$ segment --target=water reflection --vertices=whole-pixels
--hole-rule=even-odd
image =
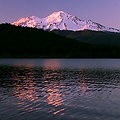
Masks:
[[[88,91],[88,87],[85,81],[83,79],[80,84],[80,88],[81,88],[83,94],[86,95],[84,94]]]
[[[61,88],[58,86],[58,83],[55,83],[51,85],[47,84],[47,81],[46,83],[45,86],[46,84],[47,93],[44,97],[46,98],[46,102],[50,105],[55,106],[51,108],[53,109],[50,110],[51,113],[52,111],[54,115],[60,113],[61,115],[65,114],[63,113],[64,111],[66,109],[61,106],[63,104],[64,100],[62,98],[62,92],[61,94],[59,89]]]
[[[14,97],[15,95],[18,99],[19,98],[18,104],[18,108],[21,110],[25,110],[30,112],[31,111],[38,110],[39,104],[38,104],[35,106],[31,105],[34,103],[38,102],[38,94],[37,90],[38,90],[37,86],[34,80],[33,81],[34,77],[34,74],[33,76],[32,69],[33,69],[30,65],[28,68],[28,66],[23,69],[23,68],[17,70],[13,76],[14,84],[13,84],[14,86],[13,91]]]
[[[86,78],[85,73],[86,72],[82,69],[81,68],[80,77],[80,87],[82,95],[85,95],[88,91],[89,88],[88,87],[87,83],[85,79]]]
[[[62,107],[62,104],[64,101],[62,97],[62,93],[60,92],[60,88],[59,81],[56,80],[59,80],[61,78],[61,74],[58,73],[59,69],[59,62],[57,61],[47,61],[45,62],[44,63],[44,67],[42,68],[37,68],[35,69],[31,64],[26,66],[18,66],[18,64],[17,64],[15,72],[13,72],[12,78],[14,82],[13,83],[13,95],[18,98],[18,109],[22,111],[21,114],[23,114],[27,112],[38,111],[42,110],[46,106],[45,103],[49,104],[48,105],[48,109],[47,107],[49,113],[53,113],[54,115],[58,114],[60,115],[64,115],[64,110],[66,109]]]
[[[49,60],[45,60],[43,64],[44,69],[47,70],[51,70],[49,69],[55,70],[59,69],[61,65],[60,60],[58,59],[47,59]]]
[[[62,107],[62,105],[64,101],[62,97],[62,92],[60,92],[60,85],[59,83],[60,77],[63,75],[59,74],[59,72],[60,62],[57,60],[47,60],[49,61],[45,61],[44,64],[44,82],[46,90],[46,95],[43,97],[47,99],[45,101],[49,104],[47,105],[51,105],[54,107],[51,107],[50,112],[51,112],[55,115],[60,113],[60,115],[64,115],[64,110],[66,109]]]
[[[83,68],[61,68],[61,62],[58,60],[48,61],[50,60],[45,60],[40,67],[36,67],[32,64],[27,64],[21,67],[20,63],[14,66],[0,66],[0,117],[4,119],[10,119],[14,120],[16,119],[20,120],[31,119],[36,120],[41,119],[47,120],[51,119],[55,120],[59,119],[62,120],[67,119],[74,120],[74,119],[78,120],[79,118],[87,120],[92,119],[92,120],[97,119],[114,119],[119,118],[120,104],[120,69],[114,69],[92,68],[87,68],[89,69]]]
[[[46,85],[45,85],[47,89],[47,95],[48,93],[47,98],[47,100],[48,104],[52,105],[56,107],[60,106],[63,102],[64,100],[62,98],[61,93],[60,95],[59,91],[60,93],[58,84],[54,83],[56,84],[50,85],[46,83]],[[46,97],[46,96],[45,95],[45,97]]]

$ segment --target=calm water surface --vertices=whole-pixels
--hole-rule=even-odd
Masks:
[[[0,120],[103,120],[120,120],[120,59],[0,59]]]

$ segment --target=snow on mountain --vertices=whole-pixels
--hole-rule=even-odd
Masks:
[[[90,20],[82,20],[78,18],[75,16],[74,16],[62,11],[57,11],[59,12],[55,12],[45,18],[41,18],[33,16],[28,17],[24,18],[21,18],[14,22],[12,24],[16,26],[30,27],[42,29],[46,30],[50,30],[51,31],[55,29],[64,30],[70,30],[75,31],[86,30],[101,31],[116,32],[120,32],[120,30],[112,28],[106,27],[98,23],[94,22]]]

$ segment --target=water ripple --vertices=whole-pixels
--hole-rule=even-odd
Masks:
[[[110,119],[115,118],[119,116],[120,96],[120,69],[113,70],[109,69],[60,69],[57,65],[57,61],[53,68],[46,63],[44,67],[22,66],[0,66],[0,107],[1,105],[0,112],[0,117],[4,120],[11,119],[16,120],[14,119],[18,118],[18,120],[29,119],[33,119],[33,120],[42,118],[47,119],[51,118],[58,119],[80,119],[78,118],[85,119],[90,119],[94,118],[99,119],[106,119],[110,116]]]

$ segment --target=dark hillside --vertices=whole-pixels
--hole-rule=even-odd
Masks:
[[[0,27],[0,56],[3,57],[70,57],[68,56],[72,57],[71,54],[81,51],[85,47],[89,45],[81,43],[80,42],[72,40],[73,39],[68,39],[64,37],[62,37],[53,33],[42,30],[30,28],[24,27],[19,27],[13,26],[9,24],[1,24]]]
[[[120,50],[119,46],[101,45],[92,45],[88,44],[75,40],[71,39],[55,34],[55,33],[42,30],[38,29],[23,27],[18,27],[8,24],[1,24],[0,27],[0,57],[19,57],[46,58],[111,58],[119,58],[120,56]]]
[[[73,32],[75,31],[63,31],[55,30],[57,31],[53,31],[53,32],[62,36],[66,36],[64,37],[70,38],[83,42],[95,45],[109,45],[116,46],[120,46],[120,33],[106,32],[90,31],[91,30],[77,31]]]

